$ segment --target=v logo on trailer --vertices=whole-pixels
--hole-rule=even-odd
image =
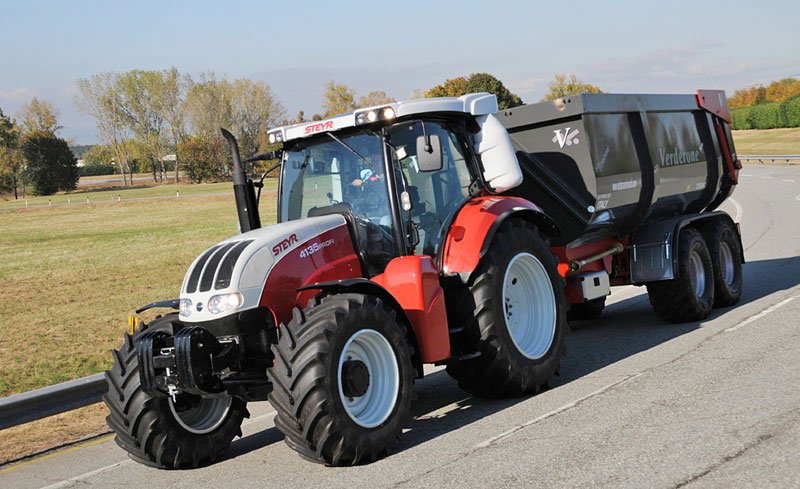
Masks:
[[[562,150],[565,146],[570,146],[573,144],[578,144],[580,140],[576,137],[579,133],[579,130],[577,129],[570,131],[570,127],[565,128],[562,135],[562,129],[554,130],[555,135],[552,139],[552,142],[557,143]]]

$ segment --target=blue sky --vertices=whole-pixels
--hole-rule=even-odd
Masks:
[[[309,115],[320,110],[324,82],[331,80],[347,84],[359,94],[381,89],[398,99],[406,98],[416,88],[426,89],[446,79],[482,70],[494,74],[527,102],[537,102],[547,90],[547,83],[557,72],[571,73],[610,92],[692,93],[696,88],[723,88],[730,93],[737,88],[794,75],[800,77],[800,2],[775,0],[769,2],[675,1],[670,2],[620,1],[479,2],[401,1],[225,1],[86,1],[2,0],[0,11],[0,109],[13,116],[33,96],[51,100],[61,112],[62,136],[83,144],[98,142],[92,119],[80,114],[73,103],[75,80],[105,71],[175,68],[194,75],[213,70],[220,77],[247,77],[267,81],[290,115],[302,109]]]

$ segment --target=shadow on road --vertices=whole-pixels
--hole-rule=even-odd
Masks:
[[[657,318],[651,309],[646,293],[609,305],[601,317],[592,321],[572,322],[572,333],[568,338],[567,354],[562,361],[561,376],[556,378],[554,389],[626,358],[664,343],[701,327],[703,322],[676,324],[667,323]],[[412,408],[414,419],[394,451],[401,452],[473,423],[523,401],[529,397],[500,400],[490,400],[473,397],[461,390],[445,371],[438,371],[417,381],[415,391],[418,397]],[[751,262],[744,264],[744,291],[739,307],[779,291],[789,289],[800,284],[800,256]],[[225,458],[232,458],[275,443],[284,438],[275,427],[235,441]],[[718,318],[730,312],[733,308],[714,310],[710,319]]]

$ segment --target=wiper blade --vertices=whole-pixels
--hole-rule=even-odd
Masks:
[[[364,157],[360,154],[353,148],[333,134],[328,131],[326,134],[350,151],[353,154],[360,159],[366,164],[369,165],[369,161]]]

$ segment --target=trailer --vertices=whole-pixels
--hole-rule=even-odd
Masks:
[[[739,167],[729,130],[730,117],[722,91],[700,91],[695,95],[582,95],[500,111],[492,94],[389,103],[320,121],[270,129],[267,138],[281,149],[241,160],[234,135],[222,130],[231,147],[234,192],[240,233],[203,251],[190,265],[177,298],[140,307],[177,309],[150,322],[134,320],[106,375],[109,387],[104,399],[117,443],[136,460],[162,469],[191,468],[213,463],[240,432],[248,403],[269,400],[276,410],[275,423],[290,447],[309,460],[336,466],[368,463],[386,455],[410,418],[414,379],[423,377],[423,364],[446,365],[447,372],[468,393],[493,398],[536,394],[549,387],[558,371],[571,321],[597,318],[613,285],[645,285],[656,315],[669,322],[701,321],[716,307],[733,306],[741,296],[743,254],[738,226],[727,214],[714,210],[736,187]],[[260,190],[267,172],[280,169],[277,224],[262,228],[259,213]],[[247,164],[261,160],[278,160],[259,180],[246,173]]]

